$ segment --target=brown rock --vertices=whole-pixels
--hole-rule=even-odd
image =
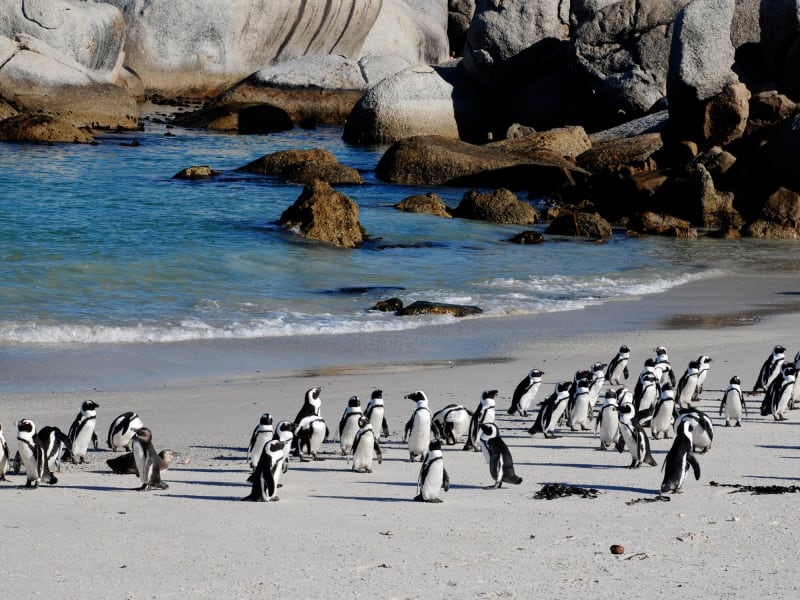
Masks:
[[[479,146],[438,136],[417,136],[393,144],[383,155],[376,168],[376,176],[388,182],[415,185],[441,185],[471,187],[504,187],[510,189],[528,189],[533,186],[545,193],[586,177],[588,173],[569,161],[551,156],[535,159],[489,147]]]
[[[763,208],[763,215],[765,219],[784,227],[797,229],[800,224],[800,194],[787,188],[781,187],[768,198]]]
[[[405,316],[429,314],[444,315],[451,315],[457,317],[461,317],[481,314],[483,311],[479,307],[466,305],[460,305],[430,302],[424,301],[418,301],[397,311],[397,315]]]
[[[619,555],[624,554],[624,547],[620,545],[616,544],[615,544],[610,547],[610,552],[613,554]]]
[[[743,83],[737,83],[728,86],[721,92],[707,101],[704,109],[703,132],[703,140],[706,145],[725,145],[741,137],[745,131],[749,115],[750,92]]]
[[[498,223],[515,224],[535,224],[538,220],[538,213],[529,203],[520,201],[511,191],[502,188],[487,194],[481,194],[475,191],[471,191],[466,193],[459,204],[453,211],[453,215],[460,218],[489,221]]]
[[[762,137],[768,134],[793,115],[797,109],[797,104],[786,96],[775,91],[757,93],[750,98],[749,117],[746,130],[746,136],[753,136]]]
[[[798,231],[793,227],[785,226],[765,220],[758,220],[749,224],[744,228],[743,233],[746,236],[764,239],[799,239]]]
[[[269,104],[252,102],[229,104],[218,106],[205,107],[194,111],[176,114],[172,121],[175,125],[224,131],[237,131],[244,134],[264,134],[291,130],[294,126],[291,118],[283,109]]]
[[[73,143],[88,143],[93,141],[92,136],[85,131],[76,127],[71,123],[63,119],[44,114],[29,115],[24,113],[0,121],[0,141],[15,142]]]
[[[591,213],[574,211],[557,218],[546,228],[546,233],[559,235],[563,235],[581,237],[586,237],[592,239],[606,239],[612,235],[612,229],[610,224],[602,217],[597,213]]]
[[[395,312],[400,311],[403,307],[403,302],[398,298],[394,297],[384,300],[378,301],[375,305],[372,310],[376,310],[384,312]]]
[[[194,166],[186,168],[175,174],[172,178],[179,179],[198,179],[212,177],[220,175],[221,171],[214,170],[205,164],[204,166]]]
[[[663,141],[660,133],[649,133],[627,138],[614,139],[595,143],[591,149],[578,156],[577,161],[579,166],[593,173],[610,172],[623,170],[630,173],[652,170],[656,167],[652,156],[663,147]]]
[[[279,223],[282,227],[295,231],[304,237],[321,241],[343,248],[355,248],[361,246],[365,238],[364,230],[358,220],[358,205],[344,194],[336,191],[326,182],[316,181],[306,185],[298,200],[281,215]]]
[[[546,153],[558,157],[564,158],[569,157],[574,158],[591,149],[592,143],[582,126],[570,126],[552,129],[542,132],[533,132],[526,135],[515,137],[485,145],[487,147],[533,157],[542,156]]]
[[[448,218],[452,217],[449,210],[440,196],[434,193],[429,193],[425,194],[410,196],[393,206],[398,210],[414,213],[421,213]]]
[[[508,242],[525,245],[529,245],[540,244],[544,242],[544,236],[536,231],[528,230],[515,235],[508,240]]]
[[[676,237],[697,238],[697,232],[688,221],[668,215],[648,211],[640,213],[637,213],[630,218],[628,224],[629,229],[637,233],[662,235]]]
[[[363,180],[357,170],[339,163],[333,154],[325,150],[319,149],[309,150],[291,150],[281,151],[266,155],[238,169],[240,171],[281,177],[293,183],[309,184],[316,180],[324,181],[333,185],[350,184],[362,184]]]

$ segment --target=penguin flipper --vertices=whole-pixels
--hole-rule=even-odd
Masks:
[[[618,452],[621,453],[625,450],[625,442],[624,437],[620,435],[615,444],[615,447]]]
[[[374,443],[374,453],[377,460],[378,464],[382,464],[383,457],[382,452],[382,451],[378,442],[377,438],[375,438]]]
[[[649,451],[647,451],[643,461],[651,466],[657,466],[657,462],[654,458]]]
[[[448,473],[447,473],[446,469],[443,468],[443,474],[442,487],[445,492],[449,491],[450,487],[450,482]]]
[[[692,467],[695,479],[699,480],[701,474],[700,465],[693,453],[689,453],[687,456],[687,463]]]
[[[623,370],[624,379],[626,379],[626,381],[629,377],[629,370],[627,366],[625,366]]]

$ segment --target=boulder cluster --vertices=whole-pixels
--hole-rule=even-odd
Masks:
[[[212,3],[199,12],[195,0],[24,0],[0,0],[0,141],[90,142],[95,129],[122,130],[140,127],[138,103],[146,98],[202,100],[202,108],[181,116],[175,124],[258,134],[317,123],[341,124],[346,142],[388,146],[375,171],[385,181],[428,186],[460,186],[497,189],[487,200],[476,194],[452,209],[428,197],[404,202],[397,208],[465,218],[486,218],[518,223],[550,222],[549,231],[598,239],[611,235],[611,223],[636,233],[692,237],[705,230],[721,237],[797,238],[800,233],[800,172],[794,166],[800,145],[800,118],[795,100],[800,94],[796,65],[800,59],[800,0],[360,0],[287,2],[246,0]],[[309,197],[329,194],[303,164],[287,168],[273,158],[271,163],[242,167],[304,184]],[[326,173],[318,179],[333,185],[357,183],[358,174],[333,161],[320,159]],[[548,200],[548,211],[538,215],[519,195]],[[345,243],[359,245],[357,234]]]

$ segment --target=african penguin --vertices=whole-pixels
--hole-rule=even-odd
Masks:
[[[420,391],[416,391],[405,396],[405,398],[417,403],[415,409],[405,426],[403,442],[407,440],[409,453],[411,462],[422,460],[429,447],[432,431],[432,415],[428,405],[428,399],[424,392]]]
[[[485,423],[495,422],[496,404],[495,400],[498,390],[484,390],[479,401],[478,405],[471,418],[467,440],[462,450],[469,450],[480,451],[478,444],[478,439],[480,432],[480,426]]]
[[[618,400],[614,391],[607,390],[603,403],[599,410],[595,425],[595,437],[599,431],[600,443],[599,450],[604,450],[615,445],[620,435],[619,428],[619,413]]]
[[[264,413],[259,417],[259,422],[252,431],[248,447],[248,462],[252,471],[255,471],[261,456],[264,445],[273,438],[274,434],[273,418],[270,413]]]
[[[338,433],[340,441],[340,448],[342,456],[349,456],[352,450],[353,444],[356,434],[359,429],[359,421],[363,414],[359,397],[355,395],[350,397],[340,420],[338,428]]]
[[[141,427],[136,430],[132,443],[132,449],[137,471],[142,482],[141,487],[137,490],[142,491],[157,489],[167,489],[168,485],[160,479],[160,468],[161,462],[152,442],[153,438],[151,430],[146,427]]]
[[[143,422],[135,412],[127,411],[114,419],[110,425],[107,438],[108,447],[115,452],[119,450],[131,451],[131,442],[135,434],[134,430],[144,426]]]
[[[117,474],[128,474],[139,475],[134,456],[132,452],[128,452],[106,460],[107,464],[112,471]],[[177,456],[173,450],[169,449],[164,449],[158,453],[159,461],[159,470],[163,471],[169,468],[169,467]]]
[[[88,462],[87,455],[89,444],[93,443],[93,438],[95,435],[95,430],[98,404],[91,400],[87,400],[82,403],[80,411],[77,415],[70,428],[68,434],[71,444],[71,449],[68,455],[65,453],[65,459],[70,458],[74,464]]]
[[[485,459],[489,465],[490,473],[494,483],[484,489],[496,489],[501,487],[503,482],[519,485],[523,479],[515,474],[512,456],[506,444],[500,435],[498,427],[495,423],[483,423],[481,427],[480,441]]]
[[[301,420],[307,417],[316,416],[321,416],[321,397],[322,387],[308,389],[304,397],[304,402],[294,420],[295,425],[299,426]]]
[[[508,410],[508,414],[512,415],[517,414],[523,417],[528,417],[528,411],[531,406],[540,387],[542,382],[543,371],[534,368],[528,372],[527,376],[519,382],[514,391],[511,405]]]
[[[698,381],[700,370],[700,362],[696,360],[691,360],[686,370],[679,380],[676,392],[676,405],[683,408],[691,407],[691,404],[697,394]]]
[[[371,397],[363,414],[368,418],[377,437],[383,436],[385,438],[389,436],[388,424],[385,415],[385,406],[382,389],[376,389],[371,393]]]
[[[573,395],[571,411],[569,417],[569,425],[572,431],[577,431],[579,427],[582,431],[589,431],[588,423],[591,421],[592,412],[592,404],[590,398],[590,382],[586,379],[582,379],[577,382]]]
[[[666,439],[670,438],[669,432],[673,422],[673,416],[675,409],[675,396],[674,391],[669,383],[664,383],[661,387],[661,391],[658,399],[656,403],[651,421],[651,435],[654,440],[658,439],[662,433]]]
[[[590,366],[591,377],[589,381],[589,405],[590,407],[589,414],[592,415],[596,403],[599,398],[602,388],[606,380],[606,370],[607,364],[599,362],[595,362]]]
[[[26,418],[17,422],[17,430],[18,449],[20,460],[25,469],[27,478],[25,488],[38,488],[39,484],[43,482],[52,485],[57,483],[57,478],[50,472],[44,450],[36,433],[36,428],[34,422]]]
[[[553,432],[558,421],[566,409],[570,397],[571,381],[562,381],[556,384],[554,392],[541,403],[541,407],[534,423],[528,431],[529,434],[534,435],[540,432],[547,438],[554,438],[555,436]]]
[[[0,424],[0,481],[7,481],[6,477],[6,473],[9,467],[10,459],[9,451],[6,439],[2,430],[2,424]]]
[[[264,445],[256,468],[249,480],[252,485],[250,494],[242,499],[244,501],[263,502],[280,500],[276,494],[283,469],[282,464],[284,460],[284,443],[279,440],[270,440]]]
[[[667,492],[678,493],[682,492],[682,486],[690,466],[694,472],[695,479],[700,480],[700,466],[692,450],[692,432],[693,426],[691,420],[686,420],[681,423],[676,436],[662,466],[664,476],[660,490],[662,494]]]
[[[382,452],[370,421],[365,416],[359,418],[358,424],[359,428],[355,435],[352,448],[352,471],[360,473],[372,473],[371,467],[373,459],[377,459],[378,464],[382,464]]]
[[[36,434],[44,451],[50,472],[61,472],[61,459],[64,452],[70,450],[71,443],[67,435],[62,432],[58,427],[47,426],[40,429]]]
[[[700,367],[698,375],[697,385],[695,395],[692,401],[695,401],[703,391],[703,387],[709,371],[711,363],[713,360],[710,356],[702,355],[697,359]]]
[[[632,469],[640,467],[643,462],[655,467],[657,463],[651,454],[648,435],[636,417],[634,403],[626,402],[619,406],[619,426],[621,435],[616,445],[617,450],[622,453],[626,445],[631,455],[631,463],[628,468]]]
[[[696,408],[680,409],[675,417],[675,421],[673,428],[676,434],[681,422],[688,420],[692,423],[692,430],[693,452],[704,453],[710,449],[713,441],[714,433],[713,423],[710,417],[704,412]]]
[[[308,454],[316,461],[325,460],[318,456],[322,444],[328,437],[329,431],[325,421],[321,416],[310,415],[302,418],[296,426],[294,433],[294,437],[292,441],[294,450],[293,454],[303,462],[308,462],[303,454]]]
[[[724,393],[721,402],[719,412],[720,417],[725,411],[726,421],[725,427],[730,427],[733,421],[736,427],[741,427],[741,423],[742,413],[747,414],[747,408],[741,388],[741,381],[739,377],[735,375],[730,379],[728,387]]]
[[[788,409],[789,400],[790,401],[796,378],[796,372],[794,366],[790,364],[782,366],[780,376],[774,378],[768,387],[761,407],[761,415],[764,416],[771,414],[776,421],[786,420],[785,414]]]
[[[455,445],[460,438],[468,434],[472,416],[472,412],[465,408],[463,405],[450,403],[432,415],[433,423],[437,436],[442,439],[449,445]]]
[[[779,345],[775,345],[771,353],[763,363],[753,387],[753,392],[761,390],[766,391],[770,384],[780,373],[785,360],[785,347]]]
[[[612,358],[608,365],[606,373],[606,378],[611,385],[619,385],[624,377],[626,381],[629,376],[628,364],[630,357],[630,350],[627,345],[622,345],[619,349],[618,353]]]
[[[295,424],[291,421],[283,420],[278,422],[273,435],[272,439],[284,442],[283,450],[284,458],[282,465],[282,469],[283,473],[286,473],[288,469],[288,462],[295,435]]]
[[[444,464],[440,441],[435,439],[430,442],[428,451],[425,455],[418,478],[418,494],[414,498],[415,501],[435,503],[443,502],[438,496],[441,489],[447,492],[450,486],[449,477]]]

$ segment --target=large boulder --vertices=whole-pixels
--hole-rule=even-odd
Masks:
[[[400,202],[394,205],[395,209],[405,212],[427,214],[447,218],[451,218],[452,214],[440,196],[435,193],[426,193],[428,194],[415,195],[407,197]]]
[[[765,219],[782,226],[796,229],[800,228],[800,194],[792,190],[781,187],[768,198],[763,208],[763,214]]]
[[[578,211],[574,211],[563,215],[553,220],[547,228],[546,233],[558,235],[562,235],[604,240],[612,236],[612,227],[604,218],[597,213],[591,213]]]
[[[475,9],[475,0],[448,0],[448,21],[447,30],[450,49],[452,54],[458,57],[462,57],[467,34]]]
[[[128,24],[125,44],[126,62],[141,78],[148,92],[169,97],[181,96],[210,97],[268,65],[306,55],[332,54],[356,59],[384,3],[380,0],[342,0],[334,3],[324,0],[306,0],[302,2],[278,2],[274,0],[228,0],[224,2],[209,2],[205,0],[108,0],[122,11]]]
[[[520,201],[511,191],[502,188],[489,193],[483,194],[473,190],[466,193],[457,207],[453,211],[453,217],[488,221],[497,223],[526,225],[538,222],[538,215],[536,211],[529,203]]]
[[[551,68],[555,62],[559,62],[563,53],[562,43],[569,37],[569,3],[558,0],[541,0],[533,3],[528,0],[476,0],[475,12],[470,25],[464,50],[464,64],[467,70],[486,86],[516,86]]]
[[[591,149],[592,144],[583,127],[577,126],[569,126],[556,128],[541,132],[533,132],[525,135],[487,144],[488,147],[529,156],[541,156],[545,153],[564,158],[569,157],[574,158]]]
[[[419,64],[437,65],[449,57],[449,46],[447,32],[448,15],[446,3],[442,0],[383,0],[381,9],[375,22],[365,39],[361,51],[361,56],[389,54],[400,57],[412,65]]]
[[[79,128],[132,129],[138,127],[138,108],[134,96],[127,88],[110,83],[100,72],[91,70],[43,42],[26,34],[18,34],[15,41],[0,36],[0,99],[14,106],[17,111],[25,113],[47,114],[64,120]]]
[[[566,185],[584,178],[589,174],[566,159],[554,158],[551,154],[538,158],[506,152],[437,136],[418,136],[395,143],[382,156],[376,168],[376,176],[388,182],[415,185],[443,185],[465,187],[503,187],[513,190],[536,188],[540,193],[552,192]]]
[[[339,163],[335,156],[326,150],[318,149],[310,150],[286,150],[268,154],[237,169],[239,171],[281,177],[292,183],[310,184],[317,180],[324,181],[331,185],[344,184],[362,184],[363,180],[356,169]]]
[[[637,233],[661,235],[668,237],[693,238],[698,238],[697,230],[687,221],[667,214],[652,212],[643,212],[633,215],[628,224],[629,230]]]
[[[67,143],[90,143],[93,138],[89,133],[76,127],[67,121],[47,115],[39,114],[33,115],[21,114],[0,121],[0,141],[13,142]]]
[[[672,27],[676,15],[690,0],[622,0],[599,10],[579,25],[572,36],[570,54],[577,69],[587,77],[611,119],[619,110],[629,118],[638,116],[654,108],[667,95],[667,77]]]
[[[444,67],[414,66],[388,77],[372,88],[359,99],[347,119],[343,134],[344,140],[353,143],[390,143],[418,135],[435,135],[456,139],[460,138],[475,141],[483,137],[480,132],[481,108],[476,90],[463,71],[457,67]]]
[[[358,205],[344,194],[335,190],[326,182],[316,181],[305,186],[303,191],[294,204],[283,212],[279,221],[280,226],[295,232],[302,236],[344,248],[358,248],[364,243],[365,231],[358,220],[359,210]]]

